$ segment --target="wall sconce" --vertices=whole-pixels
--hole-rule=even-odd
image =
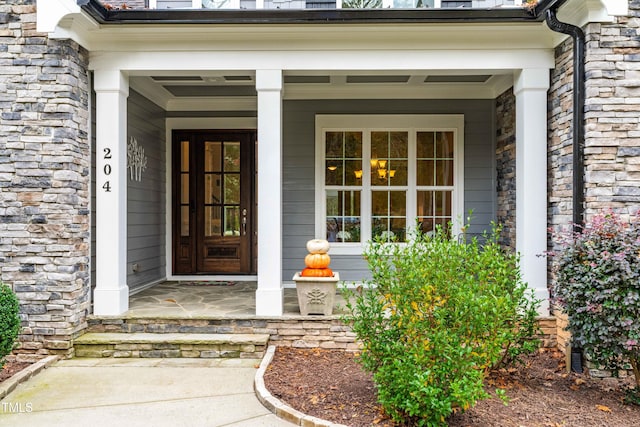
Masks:
[[[355,170],[354,172],[356,180],[357,179],[361,179],[363,175],[363,170]]]

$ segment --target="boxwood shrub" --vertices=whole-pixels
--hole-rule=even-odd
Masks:
[[[405,244],[371,243],[364,253],[373,277],[355,291],[346,291],[348,314],[344,320],[351,323],[363,346],[360,360],[364,368],[372,372],[378,391],[378,399],[385,411],[396,421],[406,425],[429,426],[446,425],[446,418],[455,411],[465,410],[487,396],[482,383],[489,370],[537,348],[539,343],[533,338],[537,331],[536,320],[538,303],[520,276],[517,255],[504,251],[498,243],[499,231],[496,227],[492,234],[484,236],[482,244],[476,238],[466,243],[450,237],[449,230],[438,230],[433,236],[417,234]]]
[[[4,366],[5,358],[12,350],[20,329],[19,308],[19,302],[15,294],[9,286],[0,281],[0,368]]]

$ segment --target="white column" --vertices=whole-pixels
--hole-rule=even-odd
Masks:
[[[535,293],[535,297],[542,300],[539,312],[543,315],[549,315],[549,295],[547,285],[547,258],[542,256],[547,249],[547,91],[549,87],[549,69],[525,69],[516,73],[515,78],[514,91],[516,100],[516,248],[521,256],[521,270],[523,279]]]
[[[96,96],[96,287],[94,293],[94,315],[116,315],[128,311],[129,291],[127,284],[127,206],[127,99],[129,92],[128,79],[118,70],[95,70],[94,85]]]
[[[256,315],[280,316],[283,312],[282,257],[282,99],[283,79],[281,70],[256,70],[256,85],[258,104],[258,157],[258,176],[257,180],[258,208],[258,287],[256,293]]]

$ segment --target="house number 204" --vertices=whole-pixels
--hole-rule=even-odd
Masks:
[[[106,192],[111,192],[111,184],[108,178],[110,176],[112,171],[112,167],[110,162],[112,158],[111,148],[103,148],[103,158],[105,161],[103,168],[104,175],[107,177],[107,179],[102,186],[103,190]]]

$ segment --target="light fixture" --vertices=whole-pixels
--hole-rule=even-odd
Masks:
[[[370,159],[371,167],[371,172],[375,175],[376,171],[379,179],[384,180],[388,178],[386,177],[392,178],[395,176],[396,170],[389,170],[385,168],[388,164],[388,160]],[[358,177],[357,173],[355,177]]]
[[[361,179],[363,175],[363,170],[355,170],[354,172],[356,180],[357,179]]]
[[[333,165],[329,166],[326,168],[330,171],[334,171],[337,170],[337,166]]]

